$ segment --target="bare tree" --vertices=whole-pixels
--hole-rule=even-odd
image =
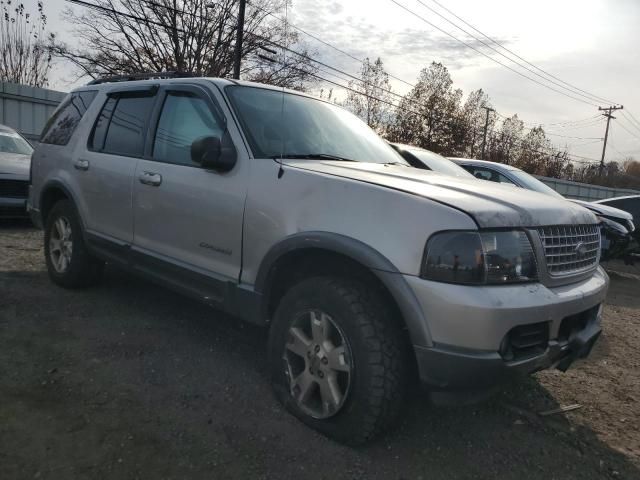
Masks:
[[[50,47],[55,35],[46,33],[46,18],[41,0],[37,4],[37,14],[34,16],[30,14],[22,3],[15,4],[10,0],[0,0],[3,17],[0,21],[0,80],[39,87],[47,86],[52,57]]]
[[[150,71],[177,71],[206,76],[227,77],[232,72],[237,23],[238,0],[219,0],[214,3],[209,0],[93,0],[94,8],[66,9],[64,16],[74,27],[74,33],[81,43],[78,47],[62,44],[56,44],[55,54],[72,62],[78,68],[80,75],[94,77]],[[245,33],[242,52],[243,62],[241,77],[301,89],[313,71],[308,58],[312,55],[303,48],[300,56],[282,50],[296,44],[300,51],[300,43],[296,33],[286,27],[277,17],[289,0],[255,0],[247,5],[244,28]],[[270,58],[269,51],[276,52],[277,59]]]
[[[382,133],[385,125],[389,123],[391,112],[391,94],[390,96],[391,87],[388,73],[384,70],[383,61],[379,58],[372,63],[367,57],[363,62],[360,74],[361,81],[350,81],[348,84],[349,90],[346,99],[342,105],[364,120],[370,127]]]

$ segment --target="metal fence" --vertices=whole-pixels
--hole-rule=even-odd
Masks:
[[[0,82],[0,123],[16,130],[32,142],[37,141],[46,122],[60,102],[65,97],[66,93],[57,91],[5,82]]]
[[[639,195],[640,191],[628,189],[612,188],[588,184],[553,178],[541,176],[535,176],[541,181],[562,195],[572,199],[588,201],[593,201],[608,198],[629,195]]]

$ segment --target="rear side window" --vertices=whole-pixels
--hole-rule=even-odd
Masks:
[[[96,91],[73,92],[66,98],[47,122],[43,130],[40,140],[41,143],[59,145],[66,145],[69,141],[72,135],[87,109],[89,108],[97,93]]]
[[[89,146],[91,150],[112,154],[135,157],[141,157],[144,149],[144,136],[147,123],[155,98],[149,95],[139,96],[128,95],[124,96],[109,97],[105,103],[97,119],[90,137]]]
[[[107,100],[99,115],[95,126],[90,138],[90,149],[95,150],[102,150],[106,136],[107,129],[116,103],[118,98],[112,97]]]

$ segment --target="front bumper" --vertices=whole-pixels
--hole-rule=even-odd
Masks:
[[[407,278],[420,303],[429,327],[432,341],[414,345],[421,381],[433,389],[447,390],[456,389],[479,389],[493,386],[513,373],[530,373],[555,366],[565,371],[576,359],[586,357],[602,331],[600,325],[602,306],[608,286],[608,276],[599,266],[591,277],[580,282],[560,287],[548,288],[540,284],[477,287],[446,284],[426,281],[415,277]],[[513,332],[531,327],[545,334],[543,342],[536,348],[522,350],[519,354],[513,355],[507,344]]]
[[[0,218],[26,218],[28,215],[26,206],[27,202],[26,198],[0,197]]]
[[[5,173],[0,174],[0,218],[26,218],[28,215],[27,211],[28,181],[28,176]]]

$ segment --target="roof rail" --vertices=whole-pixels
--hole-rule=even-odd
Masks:
[[[195,75],[191,73],[174,71],[166,71],[164,72],[152,72],[123,75],[109,76],[95,79],[86,84],[89,85],[96,85],[106,83],[154,79],[177,78],[195,77]]]

